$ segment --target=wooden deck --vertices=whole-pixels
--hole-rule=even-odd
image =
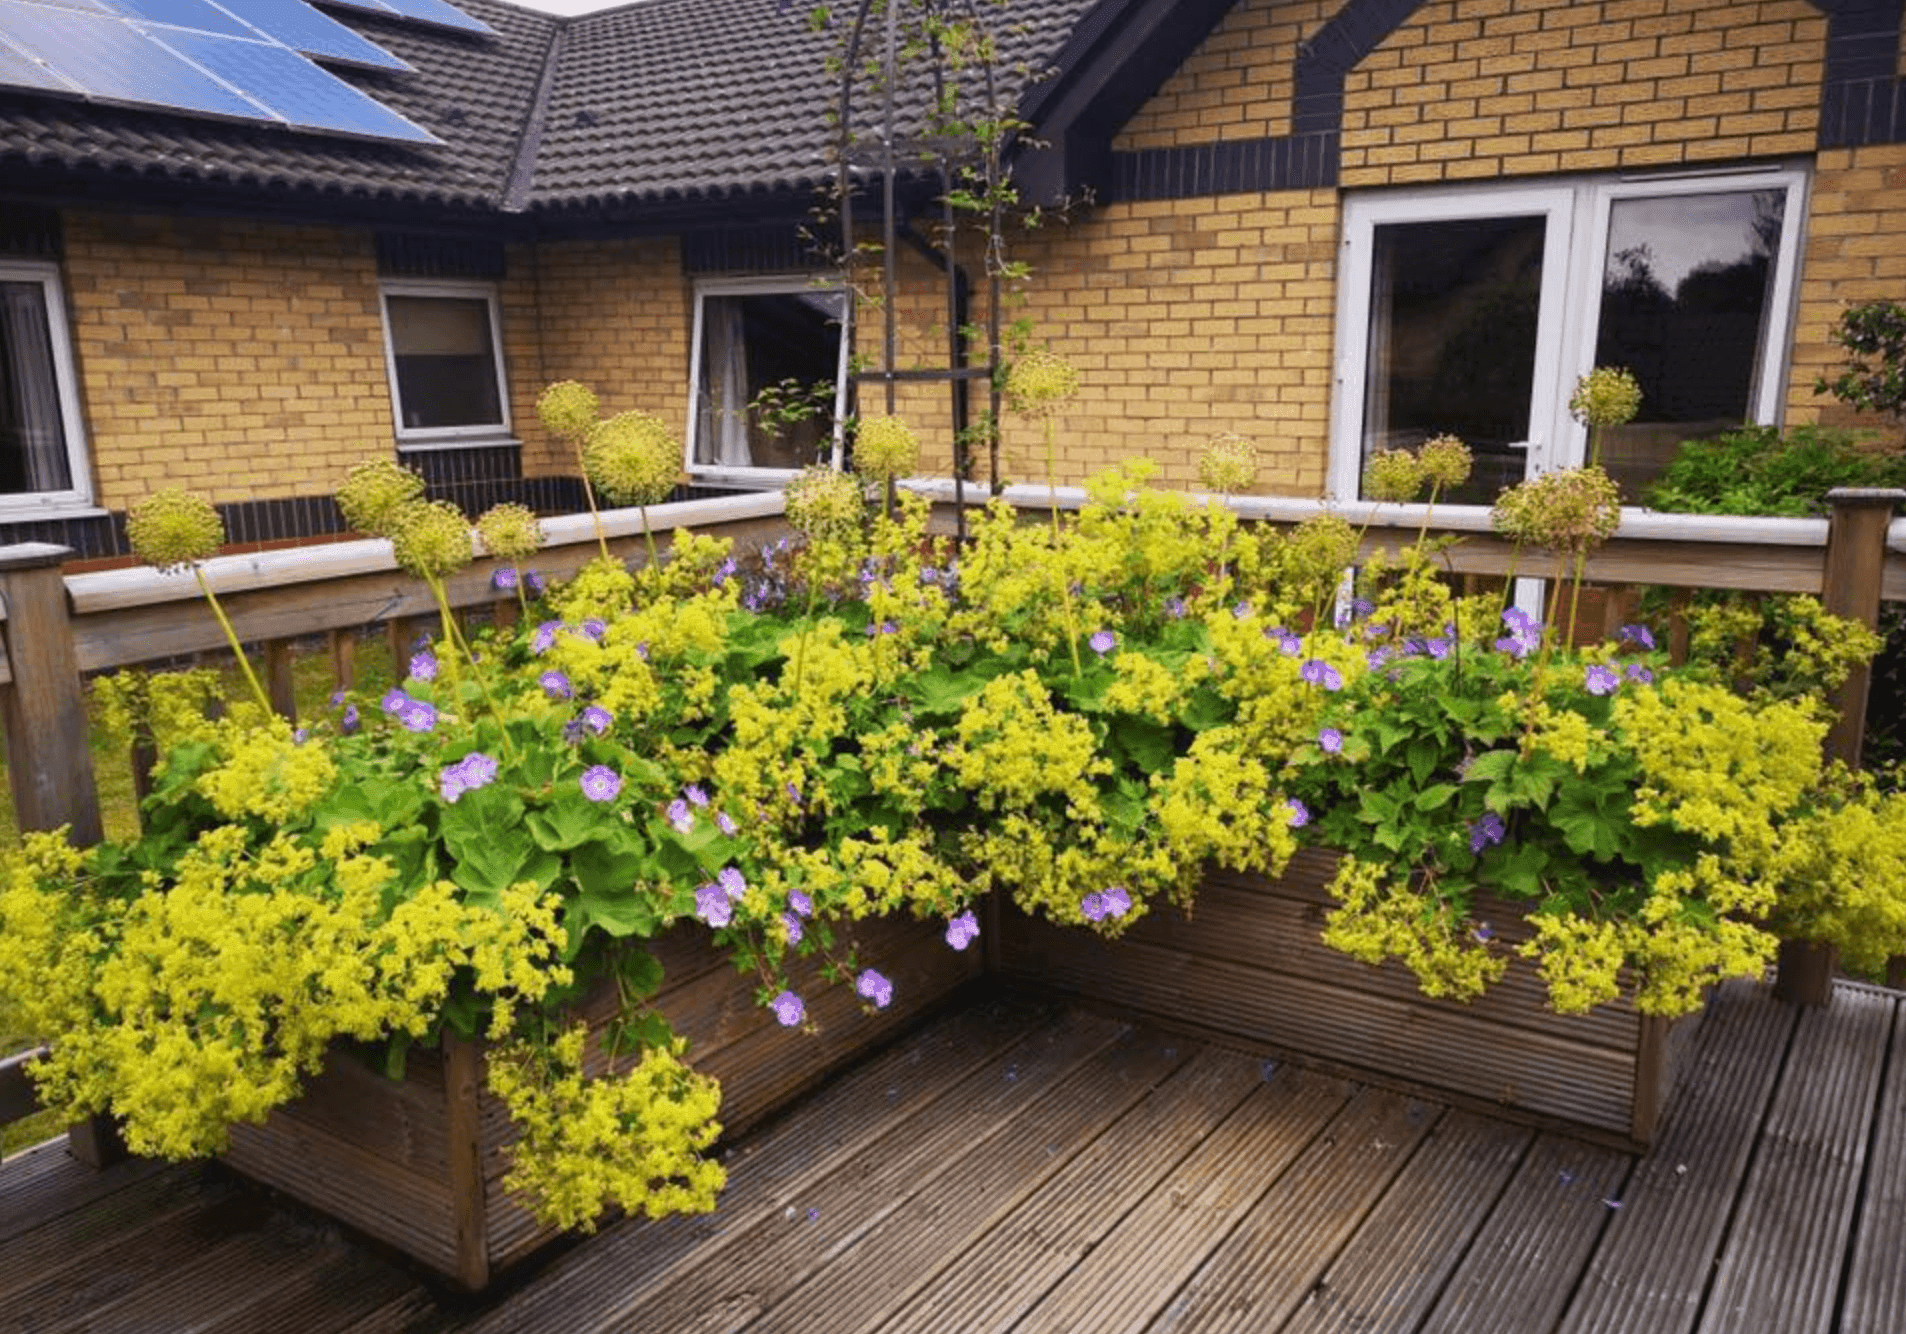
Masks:
[[[1749,985],[1726,990],[1708,1012],[1656,1151],[1643,1159],[1477,1113],[1030,999],[971,1003],[846,1074],[735,1146],[722,1210],[705,1218],[613,1225],[497,1295],[461,1300],[436,1293],[379,1253],[213,1169],[130,1163],[99,1174],[77,1166],[56,1141],[0,1165],[0,1329],[248,1332],[445,1331],[497,1334],[734,1330],[845,1334],[849,1331],[1349,1331],[1897,1334],[1906,1324],[1906,1023],[1899,994],[1842,984],[1827,1011],[1794,1012]]]

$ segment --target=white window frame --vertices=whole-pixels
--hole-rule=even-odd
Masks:
[[[844,433],[850,393],[851,323],[852,303],[844,283],[832,276],[818,277],[811,272],[743,277],[698,279],[694,284],[686,429],[684,433],[684,468],[694,480],[775,487],[783,485],[798,475],[800,470],[751,466],[744,467],[696,462],[700,419],[697,397],[702,379],[706,297],[833,293],[840,298],[842,326],[835,384],[834,421],[829,466],[840,470],[844,460]]]
[[[505,363],[498,289],[496,283],[466,281],[386,280],[379,283],[379,305],[382,318],[385,359],[394,433],[400,452],[419,452],[486,445],[508,445],[518,443],[514,437],[507,370]],[[486,304],[492,345],[493,368],[498,396],[500,422],[452,427],[412,428],[405,425],[388,298],[393,297],[442,297],[483,300]]]
[[[0,281],[36,283],[41,287],[54,365],[55,385],[72,485],[62,490],[0,493],[0,519],[15,521],[44,517],[51,513],[70,515],[97,513],[77,377],[77,364],[58,265],[50,261],[0,259]]]
[[[1777,425],[1782,421],[1797,299],[1800,252],[1806,229],[1810,173],[1804,164],[1780,163],[1754,167],[1491,183],[1458,187],[1434,187],[1345,197],[1338,288],[1335,385],[1332,400],[1328,483],[1331,495],[1347,500],[1357,497],[1361,484],[1365,379],[1369,344],[1374,226],[1386,223],[1540,214],[1548,219],[1538,321],[1528,449],[1531,474],[1580,465],[1586,457],[1588,431],[1567,413],[1568,388],[1594,366],[1593,316],[1599,311],[1612,204],[1622,199],[1783,188],[1787,191],[1780,248],[1774,260],[1752,419],[1758,424]],[[1438,509],[1487,513],[1487,506],[1443,506]]]

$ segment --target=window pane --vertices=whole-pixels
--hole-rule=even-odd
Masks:
[[[839,292],[801,291],[788,293],[703,295],[700,382],[696,387],[696,463],[797,469],[822,460],[831,448],[840,364],[843,300]],[[769,414],[751,406],[769,388],[790,411]]]
[[[1783,189],[1615,200],[1611,208],[1596,349],[1597,364],[1632,369],[1644,393],[1637,421],[1605,434],[1600,457],[1632,504],[1660,473],[1682,440],[1711,435],[1753,419],[1785,203]]]
[[[421,430],[502,424],[502,416],[496,359],[491,334],[489,302],[485,297],[387,296],[387,307],[403,427]]]
[[[0,281],[0,494],[70,490],[73,485],[58,391],[57,374],[45,302],[45,288],[38,282]]]
[[[1374,228],[1372,302],[1362,450],[1364,463],[1381,448],[1410,448],[1441,432],[1459,434],[1475,452],[1476,467],[1468,484],[1442,499],[1489,504],[1502,489],[1523,480],[1529,426],[1546,221],[1540,215],[1381,225]]]

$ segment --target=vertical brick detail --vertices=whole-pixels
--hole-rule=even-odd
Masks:
[[[1229,142],[1287,135],[1293,132],[1291,112],[1296,90],[1294,69],[1301,40],[1328,21],[1339,0],[1306,0],[1293,4],[1274,4],[1266,0],[1240,0],[1194,53],[1113,139],[1114,151],[1125,152],[1172,147],[1188,142]]]
[[[1813,394],[1817,377],[1834,378],[1845,366],[1846,352],[1831,342],[1828,334],[1848,305],[1878,299],[1898,300],[1906,290],[1906,212],[1899,205],[1906,192],[1906,143],[1824,151],[1817,160],[1798,298],[1787,400],[1787,419],[1875,429],[1903,444],[1901,427],[1880,417],[1858,414],[1829,395]]]
[[[1368,186],[1717,161],[1813,151],[1820,122],[1821,88],[1827,57],[1827,17],[1803,0],[1719,4],[1709,0],[1600,0],[1586,4],[1553,0],[1432,0],[1380,43],[1347,77],[1342,184]]]

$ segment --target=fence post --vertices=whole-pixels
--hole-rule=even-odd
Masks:
[[[1906,491],[1874,488],[1836,488],[1827,494],[1831,509],[1821,597],[1825,611],[1876,627],[1880,605],[1887,533],[1895,508],[1906,500]],[[1809,941],[1783,941],[1780,947],[1775,997],[1799,1005],[1823,1005],[1830,998],[1838,953],[1830,947]],[[1870,684],[1870,668],[1862,663],[1829,698],[1837,715],[1825,742],[1825,756],[1855,769],[1860,766]]]
[[[46,831],[69,825],[69,838],[76,846],[88,847],[102,840],[103,828],[90,751],[90,732],[83,688],[73,644],[69,603],[61,568],[72,550],[55,544],[29,543],[0,548],[0,596],[6,607],[5,642],[12,678],[10,687],[0,691],[0,719],[6,730],[9,770],[19,830]],[[69,1149],[81,1161],[98,1168],[126,1155],[109,1118],[97,1117],[68,1128]]]

